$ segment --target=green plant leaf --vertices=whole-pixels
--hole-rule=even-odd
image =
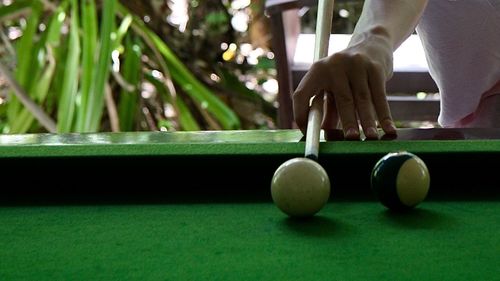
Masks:
[[[179,122],[182,129],[186,131],[199,131],[200,127],[197,122],[188,106],[186,104],[181,97],[176,97],[178,98],[173,99],[166,86],[162,81],[160,81],[151,75],[151,73],[146,73],[145,76],[146,80],[152,83],[155,87],[158,92],[164,97],[166,101],[175,106],[178,112],[177,113],[179,117]]]
[[[131,85],[135,86],[135,90],[132,92],[122,89],[119,102],[118,109],[120,124],[120,131],[132,131],[134,128],[134,120],[137,115],[139,95],[138,85],[141,77],[141,49],[139,45],[133,42],[131,36],[126,36],[125,48],[123,68],[123,78]]]
[[[62,94],[59,103],[57,116],[58,120],[57,126],[58,132],[63,133],[71,132],[73,122],[74,118],[75,104],[78,87],[78,77],[80,53],[80,48],[79,29],[78,2],[75,0],[71,0],[71,28],[69,34],[69,40],[68,55],[65,68],[64,78],[61,90]]]
[[[87,103],[83,106],[84,113],[83,132],[95,132],[99,130],[104,104],[104,95],[105,85],[109,77],[110,71],[110,66],[111,54],[113,46],[113,42],[112,33],[115,29],[115,12],[116,0],[107,0],[103,2],[101,21],[100,37],[99,42],[99,53],[93,78],[93,83],[89,95]]]
[[[26,27],[23,31],[23,34],[19,40],[16,50],[17,56],[17,67],[15,73],[15,77],[20,86],[26,89],[30,89],[30,84],[33,80],[29,78],[33,77],[31,66],[39,50],[33,49],[33,44],[42,12],[43,5],[37,0],[31,2],[31,14],[27,22]],[[8,119],[11,126],[14,123],[21,108],[21,104],[17,98],[11,93],[11,98],[7,112]]]
[[[38,62],[32,66],[32,83],[29,92],[33,98],[33,100],[39,104],[43,104],[45,101],[49,92],[57,64],[54,58],[54,50],[58,48],[61,38],[61,29],[65,16],[65,11],[68,1],[64,0],[53,15],[48,18],[49,23],[47,29],[41,36],[40,42],[36,43],[34,50],[38,50],[35,61]],[[32,127],[35,119],[33,112],[31,112],[26,108],[22,108],[12,124],[11,128],[11,132],[20,133],[25,133]],[[49,108],[45,107],[45,112],[50,112]]]
[[[66,10],[69,4],[69,0],[65,0],[61,2],[61,3],[50,20],[47,30],[46,35],[47,38],[45,43],[50,44],[54,48],[59,47],[61,37],[63,24],[66,17]]]
[[[80,87],[79,101],[77,103],[77,119],[75,129],[78,132],[86,132],[85,125],[86,116],[91,113],[89,110],[89,103],[93,82],[96,56],[95,55],[98,38],[97,16],[96,11],[96,6],[94,0],[81,1],[81,9],[82,15],[81,24],[83,36],[82,45],[82,53]]]
[[[254,91],[248,88],[239,80],[237,76],[226,69],[218,68],[217,73],[221,79],[221,85],[236,95],[253,103],[254,104],[260,104],[265,112],[272,117],[276,117],[276,108],[272,104],[265,100],[261,95]]]
[[[37,79],[37,86],[35,92],[36,97],[37,95],[37,100],[44,100],[47,94],[51,83],[55,68],[55,63],[50,61],[49,63],[39,79]],[[19,114],[18,112],[18,117],[12,126],[12,132],[19,133],[26,133],[31,127],[35,118],[31,112],[27,108],[22,108]]]
[[[189,108],[186,104],[182,99],[183,98],[178,98],[175,100],[179,113],[179,122],[181,126],[181,128],[185,131],[196,131],[200,130],[200,128],[196,120],[193,116]]]
[[[49,23],[46,34],[46,43],[53,53],[53,57],[55,61],[55,68],[51,83],[45,99],[46,99],[44,104],[47,112],[52,112],[58,103],[64,77],[67,54],[67,40],[63,40],[62,32],[62,28],[67,15],[66,11],[69,5],[69,0],[63,0],[52,17],[49,21]]]
[[[187,94],[204,109],[215,117],[222,126],[223,129],[238,129],[241,125],[239,119],[233,110],[232,110],[221,100],[194,76],[189,70],[175,55],[165,43],[155,33],[145,26],[143,22],[135,16],[132,27],[137,30],[140,35],[145,37],[146,41],[152,42],[153,46],[152,47],[157,49],[164,57],[169,71],[174,81],[176,81]],[[124,15],[130,14],[125,7],[118,5],[118,10]]]
[[[0,9],[0,20],[1,20],[5,17],[7,17],[17,13],[25,9],[27,9],[32,5],[33,1],[34,0],[15,0],[17,1],[13,1],[10,5],[1,6]]]
[[[127,33],[132,23],[133,19],[131,15],[130,14],[125,16],[116,33],[116,36],[115,45],[113,49],[117,49],[121,43],[124,37]]]
[[[224,129],[236,129],[240,127],[240,123],[238,118],[234,111],[232,110],[194,76],[187,68],[173,53],[159,37],[150,30],[146,30],[146,32],[160,52],[165,58],[173,79],[177,81],[184,91],[194,100],[200,104],[202,108],[213,114],[221,124]]]

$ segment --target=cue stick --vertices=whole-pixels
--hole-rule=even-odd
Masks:
[[[315,160],[318,160],[321,126],[323,115],[323,109],[325,96],[322,91],[311,99],[306,134],[305,153],[305,157]],[[319,0],[318,7],[314,54],[314,62],[323,58],[328,55],[329,40],[332,26],[334,4],[334,0]]]

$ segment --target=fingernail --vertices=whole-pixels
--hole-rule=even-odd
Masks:
[[[395,133],[397,129],[396,128],[395,124],[391,121],[389,121],[387,126],[387,130],[390,132],[394,132]]]
[[[373,127],[369,127],[368,129],[367,127],[366,133],[365,131],[367,137],[370,138],[378,138],[378,133],[377,129]]]
[[[396,133],[396,127],[394,123],[391,119],[386,119],[380,123],[385,133]]]
[[[359,138],[359,131],[354,128],[349,128],[346,132],[346,138],[351,139]]]

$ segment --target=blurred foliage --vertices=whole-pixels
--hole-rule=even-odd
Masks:
[[[277,82],[268,21],[263,12],[265,0],[150,0],[146,1],[126,0],[58,0],[0,0],[0,62],[6,73],[0,73],[0,133],[18,133],[51,131],[41,120],[52,122],[58,132],[170,130],[265,129],[276,128],[276,106]],[[337,1],[333,28],[336,33],[351,33],[359,16],[363,1]],[[303,32],[315,32],[316,8],[312,7],[301,17]],[[23,94],[38,107],[26,107]],[[16,91],[8,77],[20,86]]]
[[[0,80],[0,128],[4,133],[51,132],[50,126],[43,125],[44,118],[57,124],[57,132],[135,131],[140,130],[200,130],[274,128],[275,109],[273,91],[266,93],[262,85],[274,80],[275,70],[267,45],[256,47],[250,43],[249,30],[235,30],[232,20],[244,14],[248,15],[247,24],[252,25],[256,15],[262,15],[263,2],[257,5],[252,1],[251,5],[235,5],[234,1],[126,1],[63,0],[59,1],[37,0],[0,0],[0,63],[4,66]],[[174,2],[186,4],[187,20],[185,26],[168,20],[173,13]],[[26,106],[26,98],[35,104],[34,109]]]
[[[362,11],[364,0],[350,0],[348,1],[336,1],[332,27],[332,32],[342,34],[350,34],[352,33]],[[315,29],[317,13],[317,6],[313,6],[302,11],[301,24],[303,33],[314,33]]]

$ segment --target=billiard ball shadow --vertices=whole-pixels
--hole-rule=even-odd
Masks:
[[[447,229],[456,223],[454,218],[435,211],[419,207],[405,210],[400,210],[396,211],[387,209],[380,213],[380,220],[391,225],[399,228],[410,229]]]
[[[318,215],[314,215],[316,216],[302,218],[298,217],[288,217],[282,220],[281,222],[286,229],[295,233],[306,236],[321,237],[330,237],[347,236],[347,226],[339,222],[335,221],[330,218]]]

